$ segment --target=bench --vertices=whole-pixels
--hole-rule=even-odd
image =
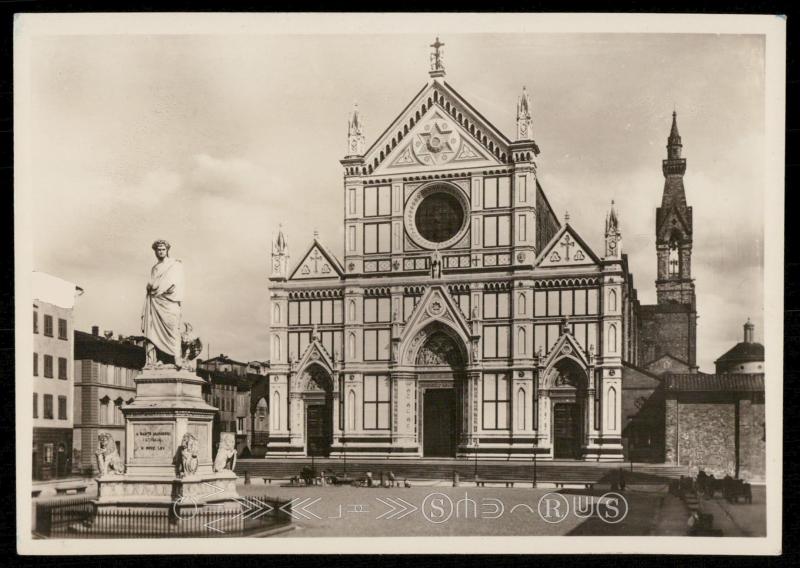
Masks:
[[[75,485],[56,487],[55,490],[57,495],[65,495],[73,491],[77,494],[81,494],[86,492],[87,486],[82,484],[80,485]]]
[[[566,481],[568,482],[560,481],[553,482],[556,488],[563,488],[567,485],[583,485],[586,490],[593,490],[594,486],[596,482],[594,481]],[[545,480],[539,480],[540,482],[544,483],[548,482]]]
[[[270,477],[264,477],[262,478],[263,480],[265,485],[269,484],[271,485],[272,478]]]
[[[524,482],[519,480],[499,479],[479,479],[481,478],[475,480],[476,486],[481,487],[485,487],[485,483],[501,483],[505,484],[505,487],[514,487],[514,483],[520,483]]]

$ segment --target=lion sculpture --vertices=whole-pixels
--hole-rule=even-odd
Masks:
[[[184,330],[181,336],[181,346],[182,358],[185,365],[191,369],[193,368],[192,362],[202,353],[203,345],[200,339],[193,332],[193,328],[191,324],[187,322],[184,325]]]
[[[198,443],[196,437],[190,433],[186,433],[182,439],[178,464],[178,473],[179,477],[191,476],[197,472],[198,466]]]
[[[104,476],[108,474],[125,474],[125,468],[121,458],[117,450],[115,442],[113,438],[109,433],[104,432],[99,434],[98,439],[99,448],[95,453],[100,477]]]
[[[236,452],[234,435],[231,433],[222,433],[220,442],[216,457],[215,458],[213,467],[215,472],[218,472],[226,469],[230,470],[234,470],[236,463],[237,454]]]

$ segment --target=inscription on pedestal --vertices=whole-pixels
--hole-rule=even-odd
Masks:
[[[134,447],[133,452],[133,458],[159,458],[172,459],[174,454],[173,442],[174,432],[174,424],[135,424],[133,428]]]

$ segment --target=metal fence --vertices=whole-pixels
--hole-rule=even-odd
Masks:
[[[237,507],[234,502],[206,505],[201,508],[182,508],[178,513],[172,508],[134,507],[106,509],[97,507],[91,498],[86,497],[36,502],[35,525],[34,534],[41,538],[163,538],[186,537],[237,537],[253,535],[291,524],[292,519],[290,502],[265,496],[254,498],[242,498]]]

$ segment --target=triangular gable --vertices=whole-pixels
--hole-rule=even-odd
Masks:
[[[338,260],[315,238],[311,246],[293,271],[289,279],[291,280],[341,278],[344,272]]]
[[[682,360],[669,354],[665,354],[660,357],[652,361],[645,365],[646,370],[656,375],[661,375],[667,373],[687,373],[691,371],[689,364],[685,361]]]
[[[434,285],[427,289],[409,317],[404,327],[400,342],[404,352],[409,348],[414,346],[410,345],[412,339],[433,322],[439,321],[454,329],[462,338],[465,344],[469,345],[471,334],[470,326],[457,304],[442,285]],[[403,352],[400,361],[405,356]]]
[[[589,357],[569,330],[562,329],[562,333],[548,352],[541,365],[546,368],[550,368],[557,360],[565,356],[577,359],[583,366],[588,367],[590,364]]]
[[[432,81],[421,90],[366,152],[363,159],[371,173],[380,172],[402,173],[402,168],[416,168],[430,166],[440,168],[489,165],[500,165],[508,161],[510,140],[479,113],[447,83]],[[433,132],[441,122],[445,122],[445,130],[436,142],[423,136],[425,125]],[[451,149],[442,148],[449,144]]]
[[[334,367],[333,358],[317,338],[310,342],[305,351],[299,360],[296,369],[301,370],[305,369],[309,364],[319,364],[328,371],[332,372]]]
[[[548,267],[577,266],[591,264],[599,264],[600,260],[573,228],[567,222],[548,243],[535,261],[535,266],[546,268]]]
[[[486,167],[502,165],[499,159],[483,148],[479,142],[440,107],[437,103],[432,106],[403,139],[401,143],[379,166],[373,173],[402,173],[428,167],[438,169],[452,167],[456,168],[466,166]]]
[[[660,220],[660,224],[658,228],[657,234],[660,239],[664,241],[668,241],[672,233],[673,227],[677,227],[682,235],[688,235],[692,232],[687,222],[687,221],[681,213],[681,209],[676,206],[672,206]],[[673,224],[671,220],[675,220],[678,222]]]

